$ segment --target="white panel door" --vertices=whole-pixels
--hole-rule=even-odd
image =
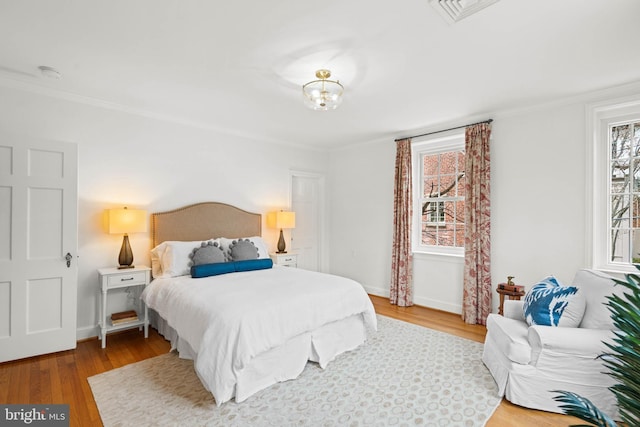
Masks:
[[[22,136],[0,133],[0,362],[75,348],[76,344],[77,290],[77,144],[37,140]]]
[[[291,242],[289,246],[292,252],[298,253],[297,267],[315,271],[324,270],[322,263],[322,237],[324,232],[323,205],[324,178],[320,175],[297,172],[292,172],[291,179],[291,208],[296,214],[296,227],[291,232]]]

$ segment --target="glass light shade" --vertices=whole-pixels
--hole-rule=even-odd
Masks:
[[[344,88],[338,81],[328,80],[331,75],[330,70],[318,70],[315,75],[320,80],[315,80],[303,85],[303,93],[306,105],[313,109],[322,111],[335,109],[341,104]]]
[[[111,234],[123,234],[141,232],[147,231],[147,214],[145,210],[122,208],[117,209],[108,209],[108,232]]]

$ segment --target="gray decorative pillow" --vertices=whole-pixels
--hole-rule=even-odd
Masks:
[[[191,261],[191,265],[199,265],[217,263],[226,262],[226,258],[222,249],[217,242],[207,241],[209,242],[202,242],[201,246],[194,249],[190,255]]]
[[[254,244],[254,243],[247,239],[239,239],[232,242],[229,247],[229,251],[232,261],[240,261],[245,260],[258,259],[258,248]]]

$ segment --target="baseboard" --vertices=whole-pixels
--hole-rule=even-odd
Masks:
[[[460,304],[454,304],[443,301],[422,297],[414,297],[414,304],[447,312],[458,314],[462,314],[462,309]],[[390,297],[389,289],[380,287],[364,286],[365,291],[369,294],[382,297]]]
[[[462,313],[461,304],[454,304],[442,301],[421,297],[414,297],[414,304],[447,312],[451,313],[460,314]]]
[[[382,297],[389,297],[389,290],[390,289],[386,288],[367,286],[363,286],[366,292],[369,294]]]
[[[79,328],[77,328],[76,333],[76,337],[77,341],[87,340],[88,339],[93,338],[97,338],[99,335],[99,330],[100,332],[99,326],[95,325],[97,326],[90,326]]]

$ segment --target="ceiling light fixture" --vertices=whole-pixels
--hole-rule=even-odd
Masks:
[[[328,80],[331,75],[330,71],[326,69],[319,69],[315,74],[318,79],[307,83],[302,88],[305,102],[311,109],[324,111],[336,109],[341,104],[344,87],[338,81]]]
[[[48,66],[39,66],[38,68],[43,76],[48,78],[55,79],[60,79],[62,76],[60,72],[53,68]]]

